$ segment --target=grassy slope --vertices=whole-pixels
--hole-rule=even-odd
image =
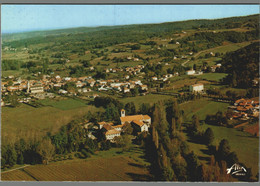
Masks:
[[[79,106],[67,104],[65,101],[66,104],[61,103],[56,105],[55,107],[45,106],[47,107],[36,108],[23,104],[16,108],[12,108],[4,107],[2,109],[2,131],[4,131],[2,134],[2,143],[5,143],[6,140],[11,141],[15,141],[15,139],[24,136],[26,137],[34,135],[41,136],[46,134],[46,132],[57,132],[61,126],[66,124],[73,119],[78,118],[76,117],[81,117],[89,111],[95,111],[98,109],[93,106]]]
[[[212,81],[219,81],[228,75],[224,73],[205,73],[207,74],[203,74],[199,76],[196,77],[199,78],[204,79]]]
[[[225,127],[215,126],[204,124],[202,127],[203,130],[205,130],[209,127],[213,130],[215,138],[213,143],[218,144],[224,138],[228,140],[231,146],[231,150],[236,152],[240,161],[244,163],[249,167],[251,167],[254,175],[257,173],[258,167],[258,162],[259,142],[259,138],[253,137],[249,134],[245,132],[239,131],[237,129],[229,128]],[[206,100],[198,100],[191,102],[185,103],[180,106],[185,111],[186,121],[190,123],[193,114],[197,114],[201,120],[204,120],[207,114],[214,114],[218,111],[226,111],[228,104],[224,103],[214,102]],[[206,154],[202,151],[207,149],[206,145],[199,144],[189,141],[189,145],[192,150],[197,154],[202,162],[208,162],[209,155]],[[190,139],[186,136],[188,140]]]

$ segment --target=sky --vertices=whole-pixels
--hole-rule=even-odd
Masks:
[[[28,31],[43,30],[66,28],[79,27],[109,26],[114,25],[141,24],[150,23],[157,23],[197,19],[213,19],[226,17],[250,15],[255,14],[259,14],[259,5],[1,5],[1,29],[2,33],[8,33]]]

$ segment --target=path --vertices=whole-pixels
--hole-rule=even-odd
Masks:
[[[24,166],[13,169],[9,170],[3,172],[2,170],[1,173],[5,173],[9,172],[20,169],[30,166],[32,165],[24,165]]]

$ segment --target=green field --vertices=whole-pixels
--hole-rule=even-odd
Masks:
[[[223,111],[222,112],[226,111],[229,104],[227,103],[217,102],[211,101],[205,98],[206,99],[195,100],[197,101],[191,101],[184,103],[181,104],[180,107],[183,111],[184,109],[184,115],[186,119],[186,121],[191,121],[191,119],[194,114],[198,115],[198,116],[200,120],[204,120],[207,114],[214,114],[219,111]]]
[[[227,139],[231,147],[231,150],[236,152],[240,161],[246,164],[246,166],[251,167],[254,175],[257,173],[258,167],[259,137],[253,137],[252,135],[245,132],[239,131],[237,129],[217,126],[208,125],[207,124],[202,125],[202,129],[205,130],[209,127],[213,130],[215,139],[213,143],[217,145],[223,139]],[[204,120],[207,114],[214,114],[218,111],[224,112],[227,108],[228,104],[226,103],[215,102],[207,100],[196,100],[198,101],[188,102],[180,105],[181,109],[184,109],[186,118],[186,122],[191,122],[191,117],[192,119],[193,114],[197,114],[199,116],[200,120]],[[207,163],[209,156],[203,152],[207,150],[206,145],[195,143],[188,140],[188,143],[190,147],[198,156],[201,161]],[[188,139],[190,138],[184,133]]]
[[[78,101],[72,100],[74,104],[67,107],[65,106],[71,102],[71,101],[62,100],[61,103],[57,103],[58,107],[43,106],[45,107],[36,108],[23,104],[15,108],[6,107],[2,107],[2,117],[1,124],[2,134],[2,144],[9,142],[11,143],[22,137],[27,138],[33,138],[34,136],[39,137],[45,136],[48,131],[53,133],[57,132],[62,125],[65,125],[72,120],[83,116],[89,111],[94,112],[98,110],[96,107],[78,103]]]
[[[207,74],[203,74],[196,77],[198,78],[205,79],[211,81],[219,81],[228,75],[224,73],[205,73]]]
[[[69,98],[69,99],[60,100],[56,101],[58,100],[49,99],[39,100],[38,102],[46,106],[49,106],[63,110],[68,110],[77,108],[87,106],[87,103],[82,102],[84,101]]]
[[[148,94],[150,95],[141,96],[131,97],[119,99],[119,101],[120,101],[125,104],[129,102],[134,102],[137,108],[143,103],[148,103],[152,104],[156,103],[161,100],[164,100],[174,98],[173,96],[164,95],[152,94]]]

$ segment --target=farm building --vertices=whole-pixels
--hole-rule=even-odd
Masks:
[[[193,84],[195,85],[191,85],[190,88],[190,92],[200,92],[204,90],[204,85],[202,84]]]

